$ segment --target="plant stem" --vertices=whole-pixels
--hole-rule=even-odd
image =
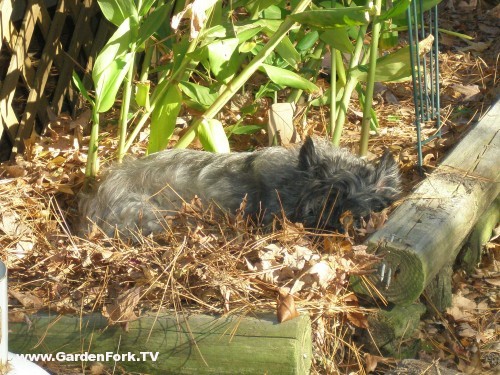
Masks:
[[[335,128],[336,117],[337,111],[337,102],[336,98],[337,94],[337,58],[336,56],[337,50],[331,47],[330,59],[331,67],[330,71],[331,76],[330,89],[330,120],[328,128],[328,133],[331,138],[333,138],[333,132]]]
[[[340,139],[342,132],[346,116],[348,105],[353,91],[358,81],[357,78],[353,77],[352,75],[348,74],[347,80],[342,97],[338,111],[335,128],[333,134],[332,143],[337,146],[340,144]],[[359,63],[363,45],[365,33],[366,33],[367,25],[362,25],[360,27],[354,51],[351,57],[351,60],[349,66],[350,70],[357,66]]]
[[[98,168],[98,147],[99,125],[99,116],[95,104],[92,108],[92,125],[89,143],[88,150],[87,163],[85,173],[85,179],[84,190],[88,189],[91,183],[97,174]]]
[[[263,62],[267,58],[288,32],[295,22],[287,17],[280,26],[276,32],[269,40],[267,44],[262,49],[253,59],[242,72],[229,83],[226,88],[212,105],[208,108],[206,112],[192,124],[182,138],[178,142],[175,147],[178,148],[184,148],[188,146],[194,137],[196,130],[203,120],[213,118],[224,106],[231,98],[244,84],[259,67]],[[292,13],[298,13],[304,11],[311,2],[311,0],[301,0]]]
[[[146,43],[144,58],[141,68],[141,73],[138,80],[144,82],[148,80],[149,71],[153,54],[153,52],[155,48],[154,44],[150,42],[150,40],[149,39]]]
[[[128,115],[130,106],[131,95],[132,91],[132,84],[134,69],[134,61],[132,61],[124,81],[122,97],[122,102],[120,115],[119,130],[119,135],[117,155],[117,159],[120,164],[123,159],[125,152],[125,145],[127,134]]]
[[[372,23],[372,35],[369,59],[369,64],[368,79],[366,85],[366,90],[365,101],[363,111],[363,116],[361,128],[361,133],[360,148],[359,152],[360,156],[366,156],[368,151],[368,146],[371,116],[371,112],[375,79],[376,64],[378,55],[378,45],[381,27],[382,23],[376,21],[381,12],[381,0],[375,0],[375,14]]]

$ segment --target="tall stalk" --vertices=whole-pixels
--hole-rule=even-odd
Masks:
[[[336,120],[335,128],[333,132],[332,143],[337,146],[339,145],[349,103],[352,93],[358,82],[358,79],[349,74],[347,80],[339,107],[337,111],[338,113]],[[349,69],[352,69],[359,64],[364,41],[364,37],[367,29],[367,25],[362,25],[359,30],[354,51],[351,57],[351,60],[349,65]]]
[[[185,148],[191,143],[195,136],[198,127],[204,119],[211,119],[218,113],[231,98],[245,83],[271,53],[285,36],[295,22],[287,17],[280,26],[274,35],[270,38],[268,42],[256,56],[252,60],[242,72],[230,82],[222,93],[200,118],[199,118],[192,124],[184,135],[175,146],[177,148]],[[310,4],[312,0],[301,0],[293,12],[293,14],[304,11]]]
[[[134,73],[134,61],[131,63],[123,84],[122,102],[120,115],[120,119],[118,131],[119,135],[117,154],[117,159],[120,164],[123,159],[124,154],[125,156],[125,145],[127,134],[128,115],[130,106],[131,95],[132,91],[132,84]]]
[[[336,54],[337,50],[332,47],[330,56],[331,60],[331,66],[330,89],[331,93],[330,98],[330,120],[328,128],[328,133],[331,138],[333,138],[333,134],[335,127],[336,118],[337,112],[337,102],[336,98],[337,88],[337,61]]]
[[[360,144],[360,148],[359,152],[360,156],[366,156],[368,151],[368,146],[371,117],[371,112],[375,79],[376,63],[378,55],[378,47],[379,39],[382,23],[376,21],[381,13],[381,0],[375,0],[375,14],[372,21],[372,34],[369,61],[369,65],[368,78],[366,86],[366,91],[362,123]]]
[[[85,182],[84,189],[88,189],[91,183],[97,174],[98,168],[98,147],[99,125],[99,113],[97,112],[97,108],[94,104],[92,107],[92,125],[89,143],[87,162],[85,173]]]

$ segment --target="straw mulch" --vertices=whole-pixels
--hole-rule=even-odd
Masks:
[[[75,197],[82,184],[86,153],[87,112],[75,120],[63,116],[53,119],[43,136],[28,140],[26,154],[0,166],[0,244],[3,260],[9,269],[10,321],[26,321],[31,313],[45,309],[61,314],[99,312],[107,316],[111,324],[135,319],[145,310],[169,309],[173,311],[186,310],[207,313],[246,313],[257,310],[276,310],[278,296],[290,293],[299,312],[312,314],[314,327],[314,373],[330,374],[364,370],[365,360],[352,333],[367,328],[365,312],[359,305],[357,297],[348,290],[349,276],[368,273],[377,259],[365,253],[363,239],[385,222],[385,215],[376,216],[359,232],[353,231],[346,217],[347,234],[318,235],[306,232],[300,225],[281,220],[272,231],[265,231],[240,216],[227,217],[197,201],[190,202],[171,222],[164,234],[156,238],[138,237],[137,244],[126,243],[117,239],[107,239],[96,230],[86,240],[72,236],[72,224],[76,222]],[[462,53],[441,53],[443,139],[433,141],[424,147],[424,162],[429,171],[462,136],[472,122],[480,117],[491,100],[488,88],[497,85],[496,67],[469,51]],[[375,98],[375,105],[381,126],[379,134],[370,140],[370,159],[380,154],[387,146],[398,156],[407,192],[423,177],[414,168],[416,157],[411,84],[387,84]],[[354,102],[344,133],[343,145],[354,151],[359,138],[360,110]],[[109,125],[101,135],[101,161],[104,166],[112,159],[116,144],[115,126]],[[324,134],[328,113],[318,110],[310,114],[302,132]],[[241,136],[232,140],[236,150],[265,146],[266,134],[251,137]],[[479,97],[465,97],[458,84],[468,87],[476,85],[480,88]],[[141,156],[144,148],[145,132],[131,152]],[[67,367],[59,373],[69,372]]]

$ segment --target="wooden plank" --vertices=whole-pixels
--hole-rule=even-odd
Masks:
[[[412,194],[395,210],[384,228],[373,235],[367,242],[370,250],[384,257],[385,273],[383,280],[380,273],[370,275],[369,279],[387,300],[394,303],[409,303],[416,300],[428,284],[444,266],[453,261],[474,225],[500,192],[500,168],[498,168],[500,157],[500,101],[498,101],[483,119],[473,128],[434,172],[416,188]],[[356,287],[362,286],[358,281]]]
[[[116,363],[129,371],[157,374],[309,374],[312,356],[311,322],[308,315],[302,315],[293,320],[278,324],[274,315],[246,316],[227,316],[217,317],[205,315],[158,314],[150,313],[129,324],[126,331],[116,326],[109,327],[105,318],[98,314],[87,316],[59,316],[38,315],[28,318],[33,323],[9,323],[9,350],[16,353],[79,353],[86,352],[98,354],[113,353],[122,353],[159,352],[157,362],[150,360],[137,362],[125,361]],[[109,360],[103,362],[114,363]]]

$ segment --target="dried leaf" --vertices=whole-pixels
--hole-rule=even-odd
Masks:
[[[218,0],[195,0],[194,2],[187,5],[185,9],[180,12],[172,17],[171,26],[173,30],[178,30],[181,19],[186,18],[190,18],[191,22],[190,32],[190,36],[191,40],[196,38],[203,27],[207,18],[206,10],[213,6]]]
[[[445,311],[452,316],[455,321],[468,321],[473,319],[473,313],[477,307],[477,304],[473,301],[465,297],[459,292],[458,294],[452,296],[452,306]]]
[[[331,268],[330,264],[325,261],[321,261],[313,265],[307,272],[312,275],[316,276],[319,285],[324,291],[329,287],[330,283],[334,279],[336,275],[335,271]]]
[[[347,318],[351,323],[357,327],[365,329],[367,329],[369,325],[368,326],[368,321],[366,315],[360,312],[351,311],[353,312],[347,312]]]
[[[454,84],[450,87],[454,89],[454,90],[462,95],[461,100],[466,101],[472,101],[479,100],[481,97],[481,93],[478,85],[470,85]]]
[[[110,304],[103,307],[103,315],[108,318],[110,324],[122,323],[136,320],[138,317],[134,311],[138,304],[142,293],[143,287],[139,286],[126,291],[123,295],[118,298],[113,300]]]
[[[43,306],[43,302],[41,299],[29,292],[21,292],[14,290],[9,290],[9,294],[20,302],[23,306],[23,307],[32,309],[41,309]]]
[[[294,300],[292,295],[287,291],[281,288],[280,287],[277,303],[277,317],[279,324],[286,321],[291,320],[300,315],[296,309]]]

